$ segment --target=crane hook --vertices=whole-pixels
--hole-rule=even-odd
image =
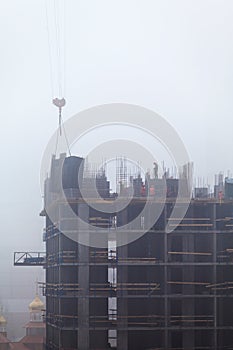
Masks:
[[[65,98],[60,99],[58,98],[54,98],[56,99],[52,99],[54,100],[52,101],[55,106],[59,108],[59,122],[60,136],[61,134],[61,119],[62,107],[64,107],[66,103],[66,102]]]

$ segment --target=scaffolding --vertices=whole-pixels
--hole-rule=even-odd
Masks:
[[[14,266],[44,266],[46,262],[46,253],[44,252],[15,252],[14,255]]]
[[[51,298],[58,299],[61,311],[64,302],[69,313],[49,312],[46,317],[48,327],[57,329],[61,332],[73,331],[80,335],[80,325],[84,319],[88,327],[88,331],[101,338],[118,344],[117,349],[126,349],[125,345],[121,345],[121,337],[127,340],[128,348],[139,349],[134,340],[136,331],[143,337],[149,337],[148,344],[144,349],[183,349],[188,346],[193,349],[230,349],[231,319],[228,308],[233,296],[233,283],[229,269],[233,263],[232,217],[224,214],[232,210],[232,204],[211,201],[199,202],[193,201],[186,216],[171,234],[165,233],[165,227],[172,204],[168,201],[158,223],[140,239],[125,247],[100,249],[88,247],[84,248],[76,243],[71,244],[59,231],[59,217],[56,225],[48,227],[45,231],[45,241],[51,248],[47,249],[46,266],[51,275],[51,279],[60,283],[45,282],[41,286],[49,304]],[[112,217],[90,216],[90,222],[97,227],[113,228]],[[78,300],[84,300],[89,310],[86,314],[80,314]],[[197,341],[200,332],[205,335],[207,345],[198,346]],[[77,271],[77,281],[67,282],[67,273],[73,279],[73,271]],[[111,300],[116,300],[116,309],[110,309]],[[89,275],[88,279],[81,275],[83,267]],[[116,331],[115,337],[106,336],[106,332]],[[150,334],[151,330],[156,333],[156,341]],[[141,201],[135,201],[135,206],[143,205]],[[114,278],[114,283],[109,276],[109,270]],[[151,346],[157,342],[161,343],[155,348]],[[76,312],[71,305],[77,304]],[[134,211],[133,204],[129,209]],[[219,217],[222,211],[225,216]],[[180,343],[181,348],[174,346]],[[225,204],[226,210],[221,209]],[[227,297],[228,304],[224,304]],[[221,307],[223,312],[218,311]]]
[[[117,161],[116,185],[120,186],[119,192],[127,197],[129,187],[134,189],[134,197],[126,208],[118,213],[103,213],[101,208],[103,201],[114,207],[114,198],[109,195],[109,184],[103,172],[97,187],[103,198],[92,199],[90,191],[90,202],[95,203],[95,208],[86,206],[86,222],[97,228],[95,233],[101,236],[101,228],[109,233],[105,243],[105,248],[97,248],[86,246],[71,240],[62,233],[61,227],[70,220],[65,209],[66,203],[59,199],[59,193],[45,193],[45,200],[55,199],[50,201],[56,213],[53,224],[44,210],[46,225],[43,236],[46,247],[46,255],[42,264],[46,269],[46,282],[40,284],[47,303],[46,318],[47,336],[46,345],[48,350],[60,349],[105,350],[110,348],[120,350],[215,350],[232,349],[233,313],[233,280],[232,276],[233,258],[233,201],[216,198],[197,198],[192,200],[184,218],[177,217],[170,220],[177,196],[178,179],[167,179],[167,198],[163,209],[157,222],[138,239],[127,245],[121,246],[117,228],[140,216],[143,233],[145,218],[140,215],[149,197],[151,220],[157,211],[152,198],[158,194],[162,179],[148,177],[146,185],[140,174],[128,181],[127,165],[123,158]],[[80,190],[71,183],[65,190],[67,194],[67,200],[76,214],[86,205],[78,195]],[[84,181],[85,187],[99,176],[95,174]],[[48,180],[48,188],[52,188],[56,179],[51,176]],[[165,230],[168,223],[175,230],[169,233]],[[69,162],[75,162],[74,156]]]

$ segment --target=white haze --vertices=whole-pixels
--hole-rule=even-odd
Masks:
[[[166,118],[175,128],[183,140],[195,165],[197,175],[211,179],[216,172],[229,170],[233,173],[233,134],[233,47],[232,43],[233,25],[233,0],[66,0],[66,93],[67,105],[64,110],[65,120],[79,111],[102,103],[121,102],[137,104],[154,110]],[[43,250],[42,237],[43,219],[38,216],[42,206],[39,182],[39,175],[41,158],[48,140],[57,127],[57,112],[51,101],[50,73],[44,0],[9,0],[0,2],[0,41],[1,45],[0,66],[1,126],[0,130],[1,160],[0,204],[1,208],[0,301],[8,312],[27,312],[26,305],[33,296],[35,279],[43,279],[43,270],[39,268],[35,269],[13,267],[13,251]]]

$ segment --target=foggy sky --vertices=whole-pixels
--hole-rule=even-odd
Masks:
[[[152,109],[166,118],[179,133],[185,144],[196,169],[196,174],[210,178],[219,171],[233,170],[233,158],[231,154],[233,147],[232,131],[233,127],[233,46],[232,42],[233,32],[233,0],[66,0],[66,93],[67,105],[64,110],[64,120],[80,111],[98,104],[117,102],[133,103]],[[48,140],[57,127],[57,112],[51,101],[50,69],[46,27],[45,6],[43,0],[9,0],[0,2],[0,41],[1,45],[0,66],[1,126],[0,131],[1,153],[1,180],[0,184],[1,228],[0,302],[10,298],[15,300],[30,299],[33,295],[35,278],[42,279],[43,269],[16,268],[12,267],[13,251],[43,250],[42,237],[43,219],[38,216],[42,206],[39,180],[40,162]],[[25,303],[18,303],[17,309],[25,308]],[[26,286],[24,291],[20,286],[21,282]]]

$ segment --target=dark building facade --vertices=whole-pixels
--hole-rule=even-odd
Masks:
[[[165,229],[175,204],[178,182],[169,178],[167,197],[159,218],[150,230],[133,242],[121,247],[117,232],[118,227],[130,222],[141,213],[145,205],[145,197],[149,191],[139,178],[132,182],[137,188],[137,193],[124,210],[111,214],[98,209],[102,201],[108,201],[109,205],[114,205],[114,201],[109,192],[109,183],[104,174],[96,180],[83,178],[83,159],[76,157],[52,159],[51,175],[45,182],[45,203],[47,208],[53,208],[53,221],[45,209],[42,213],[46,219],[46,223],[44,239],[46,244],[46,281],[44,287],[44,293],[46,297],[46,350],[58,349],[69,350],[101,350],[113,348],[120,350],[156,350],[161,349],[188,350],[209,349],[214,350],[233,349],[233,200],[199,198],[192,199],[185,216],[181,221],[179,217],[173,219],[174,231],[169,232]],[[68,230],[79,233],[82,229],[73,227],[72,219],[67,212],[67,202],[74,212],[94,227],[108,229],[111,237],[114,231],[115,242],[104,235],[104,248],[97,248],[81,244],[67,237],[63,232]],[[81,198],[80,186],[87,186],[92,181],[96,181],[97,188],[102,200],[89,197],[96,204],[94,209]],[[60,200],[60,190],[57,180],[62,177],[63,188],[67,201]],[[153,216],[157,209],[152,201],[148,214]],[[154,189],[150,195],[155,196],[159,180],[154,179]],[[142,230],[147,217],[141,217]],[[152,178],[149,186],[153,185]]]

